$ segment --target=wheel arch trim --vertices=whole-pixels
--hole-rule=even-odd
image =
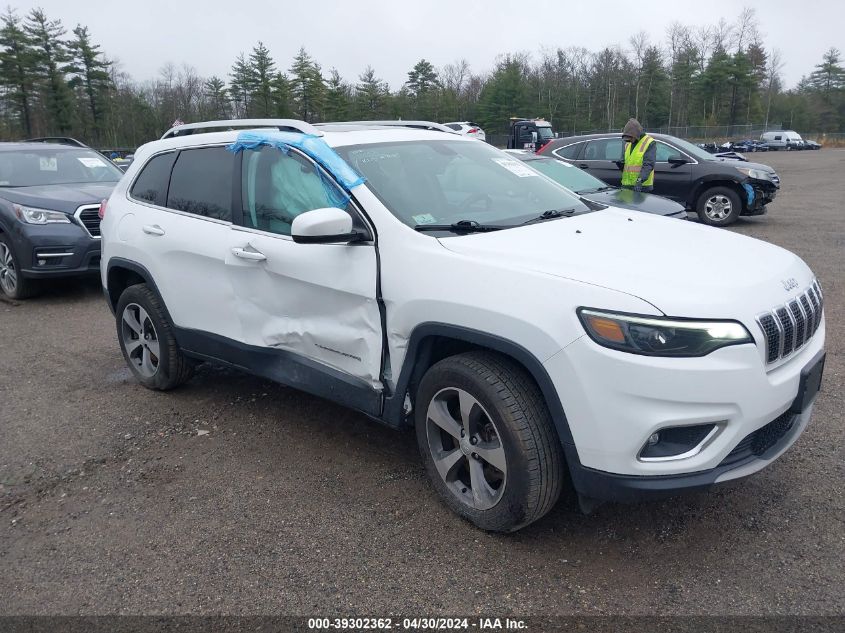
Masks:
[[[518,343],[490,333],[459,326],[436,322],[424,322],[414,328],[408,340],[407,350],[393,395],[385,399],[383,415],[386,422],[392,425],[399,426],[403,424],[403,408],[406,394],[413,384],[419,380],[427,367],[431,352],[431,342],[438,338],[450,339],[495,351],[509,357],[522,366],[532,377],[538,386],[551,415],[560,440],[565,447],[568,460],[574,451],[574,440],[561,402],[550,376],[540,360],[534,354]]]

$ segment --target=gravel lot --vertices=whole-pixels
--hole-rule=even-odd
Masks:
[[[572,493],[567,493],[550,516],[512,536],[488,535],[461,521],[440,504],[425,479],[412,433],[398,433],[322,400],[236,372],[205,366],[188,385],[172,393],[152,393],[133,382],[118,350],[113,323],[96,280],[54,283],[42,297],[21,303],[0,302],[0,600],[0,614],[185,614],[189,613],[378,615],[463,614],[845,614],[843,399],[845,376],[845,228],[843,224],[845,150],[759,155],[779,171],[785,188],[766,216],[742,221],[733,230],[784,246],[802,256],[818,275],[826,292],[828,355],[824,384],[810,428],[781,460],[752,478],[678,500],[636,506],[606,505],[587,518],[579,513]],[[743,274],[726,268],[714,252],[713,275]]]

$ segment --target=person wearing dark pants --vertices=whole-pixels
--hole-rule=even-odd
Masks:
[[[654,173],[654,168],[656,160],[656,144],[653,138],[644,132],[642,125],[632,117],[623,128],[622,136],[625,143],[623,153],[623,172],[621,184],[623,188],[633,190],[637,192],[649,192],[653,191]]]

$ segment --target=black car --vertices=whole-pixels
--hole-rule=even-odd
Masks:
[[[558,183],[586,199],[605,205],[682,219],[687,219],[687,212],[684,206],[661,196],[610,186],[586,172],[578,169],[566,162],[523,150],[508,150],[506,151]]]
[[[35,293],[39,279],[99,272],[100,248],[99,208],[101,201],[107,198],[122,175],[121,171],[102,155],[91,149],[72,145],[34,142],[30,143],[0,143],[0,291],[9,298],[22,299]]]
[[[651,134],[657,143],[654,188],[654,193],[675,200],[697,214],[702,222],[721,227],[733,223],[741,215],[759,215],[766,213],[766,205],[773,200],[780,186],[780,179],[771,167],[760,164],[718,157],[685,140],[663,134]],[[540,155],[553,156],[576,165],[596,177],[613,186],[621,185],[624,143],[620,134],[607,133],[554,139],[541,149]]]
[[[747,153],[753,152],[768,151],[768,146],[764,143],[758,140],[748,139],[737,141],[737,142],[730,143],[730,150],[738,152]]]
[[[804,149],[809,150],[820,150],[822,146],[821,144],[815,141],[804,139]]]

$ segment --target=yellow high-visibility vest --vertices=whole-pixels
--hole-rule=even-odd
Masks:
[[[634,186],[639,175],[642,167],[645,152],[654,140],[654,139],[645,133],[634,147],[632,143],[626,143],[624,157],[624,164],[622,180],[621,182],[622,186]],[[644,186],[653,186],[654,178],[654,169],[647,179],[641,183]]]

